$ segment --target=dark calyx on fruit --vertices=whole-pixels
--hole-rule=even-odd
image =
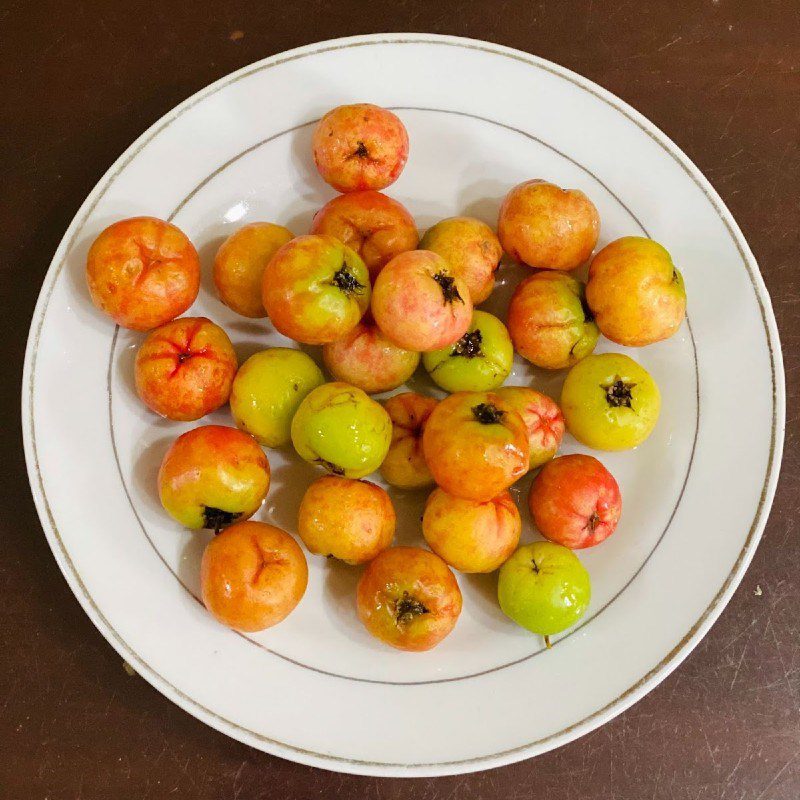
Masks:
[[[228,512],[218,508],[206,506],[203,512],[204,527],[218,532],[223,528],[228,526],[242,516],[241,513]]]
[[[482,342],[482,332],[478,329],[473,331],[465,333],[455,344],[452,349],[450,355],[452,357],[463,357],[467,358],[482,357],[484,355],[481,348]]]
[[[490,403],[481,403],[471,408],[474,417],[482,424],[488,425],[500,423],[505,412],[499,409],[494,405]]]
[[[356,148],[350,155],[348,159],[357,158],[363,159],[369,157],[369,152],[364,142],[359,140]]]
[[[595,531],[601,520],[599,516],[595,510],[588,519],[584,529],[589,531],[591,534]]]
[[[346,294],[361,294],[364,290],[364,285],[360,283],[350,270],[347,264],[343,264],[334,275],[332,282],[337,287]]]
[[[315,459],[315,463],[319,464],[334,475],[343,476],[345,473],[345,469],[331,462],[321,458]]]
[[[637,385],[634,383],[627,383],[617,376],[612,383],[600,386],[606,392],[606,400],[611,407],[621,407],[632,408],[632,389]]]
[[[439,272],[432,277],[439,285],[442,291],[444,304],[457,302],[465,303],[459,292],[455,284],[455,278],[446,274],[443,272]]]
[[[395,618],[398,625],[408,624],[417,616],[428,613],[430,613],[428,608],[422,603],[414,598],[405,590],[402,596],[396,603],[395,608]]]

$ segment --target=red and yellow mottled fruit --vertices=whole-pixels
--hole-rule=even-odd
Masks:
[[[293,234],[286,228],[269,222],[255,222],[244,226],[232,234],[220,247],[216,255],[213,268],[213,279],[220,300],[237,313],[250,318],[262,318],[267,316],[262,299],[263,275],[266,265],[278,249],[293,238]]]
[[[408,157],[409,143],[407,132],[401,120],[391,111],[367,103],[338,106],[325,114],[318,124],[313,136],[313,154],[315,163],[322,178],[338,191],[380,190],[392,184],[400,175]]]
[[[521,516],[510,494],[506,491],[486,502],[478,502],[455,497],[438,488],[432,492],[427,501],[422,522],[423,534],[430,548],[453,568],[466,573],[486,573],[494,571],[516,550],[521,532]]]
[[[565,422],[559,406],[549,396],[527,387],[513,386],[498,388],[497,393],[508,406],[519,413],[526,426],[530,448],[530,470],[539,467],[554,457],[560,446],[565,430]]]
[[[295,238],[279,249],[268,263],[263,274],[262,295],[263,304],[275,328],[284,335],[299,342],[309,344],[324,344],[339,339],[355,327],[369,306],[370,296],[370,284],[367,268],[356,253],[331,236],[306,235]]]
[[[373,281],[386,263],[399,253],[416,249],[419,242],[419,235],[413,218],[403,205],[378,191],[359,191],[337,196],[320,209],[312,221],[311,234],[332,235],[358,253],[367,266]]]
[[[584,193],[578,190],[567,190],[541,180],[530,180],[516,186],[506,196],[501,207],[498,224],[498,235],[504,250],[514,259],[535,268],[569,271],[580,266],[588,260],[597,242],[600,228],[600,218],[595,206]]]
[[[682,275],[675,266],[669,253],[663,246],[648,238],[631,236],[618,239],[605,247],[592,259],[586,291],[586,297],[601,332],[612,341],[625,346],[644,346],[670,337],[678,330],[685,316],[686,306],[686,293]]]
[[[584,288],[581,283],[567,275],[555,272],[540,272],[528,277],[517,286],[509,306],[507,321],[509,332],[516,350],[524,358],[537,366],[548,369],[562,369],[573,365],[593,351],[598,340],[599,332],[588,307],[584,302]]]
[[[275,625],[287,617],[301,601],[307,585],[308,573],[306,560],[301,548],[289,534],[279,528],[261,522],[245,521],[231,526],[214,538],[205,549],[201,565],[201,589],[203,602],[210,613],[221,623],[237,630],[248,632],[260,631]]]
[[[202,317],[179,319],[161,326],[150,333],[138,350],[135,365],[135,382],[138,395],[150,409],[169,419],[183,421],[196,420],[224,405],[228,401],[237,367],[237,359],[230,340],[224,330],[207,319]]]
[[[428,230],[420,243],[420,248],[438,253],[448,263],[455,273],[465,281],[474,305],[478,305],[487,299],[491,293],[495,283],[495,274],[498,269],[503,250],[499,240],[492,229],[482,221],[469,217],[453,217],[441,221]]]
[[[186,527],[193,529],[207,528],[216,529],[250,517],[259,509],[267,493],[270,482],[270,466],[266,456],[253,437],[235,428],[216,425],[207,425],[190,430],[177,438],[165,455],[158,474],[159,495],[162,505],[171,516]]]
[[[142,331],[151,330],[180,316],[191,306],[198,294],[200,282],[200,266],[197,252],[185,234],[174,225],[152,217],[135,217],[117,222],[106,228],[94,241],[87,256],[86,275],[89,290],[94,304],[122,327]]]
[[[426,422],[438,402],[436,399],[413,392],[406,392],[391,397],[383,404],[392,422],[392,436],[389,450],[380,468],[381,474],[386,482],[396,487],[406,489],[417,489],[432,485],[434,481],[425,461],[422,445],[422,436]]]
[[[396,648],[409,651],[423,651],[431,649],[444,639],[454,628],[462,608],[462,596],[454,575],[443,560],[429,551],[413,547],[395,547],[382,551],[366,568],[357,586],[357,609],[359,618],[371,635]]]
[[[593,546],[603,541],[615,531],[621,514],[622,500],[617,481],[598,459],[587,455],[573,454],[556,458],[544,466],[533,481],[528,498],[531,514],[538,529],[545,538],[572,549],[580,549]]]
[[[486,503],[501,493],[528,471],[530,453],[527,429],[520,415],[504,402],[500,396],[492,392],[457,392],[441,401],[428,418],[423,435],[423,450],[427,464],[437,484],[454,496]]]
[[[370,394],[388,391],[405,383],[415,371],[420,361],[420,353],[400,348],[388,339],[376,325],[361,322],[341,339],[323,346],[322,353],[325,366],[335,379],[355,386]]]
[[[418,250],[400,254],[391,260],[378,275],[374,286],[371,309],[375,322],[387,337],[400,347],[421,352],[440,349],[454,343],[468,330],[472,317],[472,304],[467,287],[463,280],[455,275],[447,263],[438,255],[429,251]]]
[[[333,475],[319,477],[306,491],[299,509],[298,534],[310,552],[339,559],[350,564],[360,564],[371,560],[390,545],[395,533],[396,515],[389,495],[382,488],[368,481],[356,480]]]

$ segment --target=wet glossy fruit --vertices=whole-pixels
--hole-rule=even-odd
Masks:
[[[454,344],[438,350],[427,352],[423,355],[423,363],[426,370],[437,385],[449,392],[464,391],[487,391],[499,387],[509,375],[513,364],[513,346],[505,325],[496,317],[484,311],[475,310],[467,332]]]
[[[586,613],[591,597],[591,587],[589,574],[572,551],[560,545],[549,542],[536,542],[519,548],[500,569],[498,584],[498,598],[502,611],[516,623],[534,633],[548,637],[573,626]]]
[[[569,432],[579,441],[592,448],[603,450],[623,450],[638,446],[650,435],[658,420],[661,400],[658,386],[648,372],[634,360],[624,354],[607,353],[589,356],[574,366],[567,375],[562,389],[561,406]]]
[[[234,379],[230,399],[231,412],[237,427],[251,434],[263,445],[270,447],[280,447],[289,443],[291,421],[300,404],[310,391],[326,382],[323,373],[314,361],[305,352],[290,348],[272,348],[255,354],[243,363]]]
[[[334,474],[352,478],[361,478],[378,469],[385,457],[391,441],[392,425],[388,414],[381,405],[367,396],[362,390],[341,382],[326,383],[313,390],[302,402],[292,421],[291,437],[298,454],[305,460],[323,467]]]
[[[306,589],[308,574],[306,559],[300,547],[288,533],[274,526],[260,522],[247,521],[237,523],[219,534],[205,548],[201,566],[201,586],[203,602],[211,614],[221,623],[238,630],[252,632],[268,628],[284,620],[299,603]]]

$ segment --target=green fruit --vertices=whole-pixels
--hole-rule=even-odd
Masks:
[[[306,461],[322,465],[332,473],[350,478],[361,478],[378,469],[388,452],[392,435],[392,422],[385,409],[360,389],[345,383],[333,382],[317,387],[301,403],[291,423],[291,437],[298,454]]]
[[[622,450],[636,447],[649,436],[656,424],[660,411],[660,394],[657,384],[644,368],[628,356],[616,352],[589,356],[574,366],[567,375],[562,389],[561,406],[568,430],[577,440],[590,447],[602,450]]]
[[[325,380],[323,373],[314,361],[302,351],[288,348],[272,348],[255,354],[245,361],[239,369],[233,382],[230,398],[231,412],[237,427],[253,435],[259,443],[269,447],[279,447],[289,443],[291,421],[301,402],[311,390],[323,384]]]
[[[502,611],[516,623],[532,632],[546,637],[560,632],[573,625],[583,616],[590,602],[591,588],[589,574],[575,554],[566,547],[550,542],[536,542],[521,547],[504,563],[499,572],[498,598]]]
[[[509,375],[513,361],[513,346],[505,325],[496,317],[484,311],[475,310],[469,329],[458,341],[448,347],[424,353],[423,358],[424,367],[437,385],[449,392],[464,391],[488,391],[499,387]]]

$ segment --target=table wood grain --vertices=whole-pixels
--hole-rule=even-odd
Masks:
[[[3,393],[0,538],[0,796],[9,800],[147,798],[255,800],[259,798],[465,799],[794,800],[800,796],[800,462],[797,398],[800,387],[800,12],[797,0],[666,2],[615,0],[456,2],[309,0],[284,3],[133,0],[125,2],[0,2],[0,354],[7,376]],[[470,36],[516,47],[565,65],[606,87],[646,115],[684,149],[720,192],[749,240],[771,293],[783,344],[789,402],[785,459],[775,504],[756,558],[727,610],[694,654],[652,693],[614,721],[566,747],[517,765],[468,776],[416,781],[358,778],[307,768],[257,752],[205,727],[126,670],[74,600],[47,547],[27,486],[19,419],[19,387],[28,323],[50,259],[71,218],[103,172],[137,135],[188,95],[243,65],[295,46],[343,35],[390,31],[436,32]],[[751,384],[741,375],[742,425],[747,423],[747,396],[768,388]]]

